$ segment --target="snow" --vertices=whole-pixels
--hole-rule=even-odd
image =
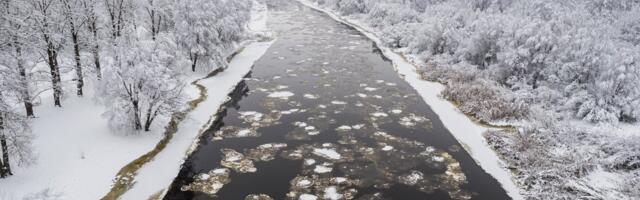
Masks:
[[[315,165],[314,172],[319,174],[328,173],[332,171],[333,170],[332,167],[330,167],[322,165],[317,165],[316,167]]]
[[[331,101],[332,104],[339,105],[346,105],[347,103],[343,101],[333,100],[335,101]]]
[[[355,20],[345,19],[329,11],[319,7],[305,0],[297,0],[305,5],[325,13],[336,20],[351,26],[355,28],[376,43],[386,57],[392,61],[395,69],[419,94],[422,98],[439,117],[445,126],[453,135],[465,148],[478,164],[488,173],[498,180],[498,181],[507,192],[509,196],[516,200],[520,199],[524,199],[512,178],[512,175],[498,156],[487,144],[482,134],[488,129],[474,122],[463,113],[459,111],[457,107],[451,103],[439,97],[439,95],[444,89],[444,85],[435,82],[431,82],[423,80],[413,64],[409,62],[401,55],[384,46],[379,38]]]
[[[63,108],[53,107],[53,98],[47,94],[42,94],[42,105],[34,107],[37,118],[32,120],[32,131],[35,136],[33,143],[34,150],[38,156],[35,165],[25,167],[13,166],[14,175],[0,181],[0,198],[19,199],[27,195],[43,191],[49,189],[61,195],[65,199],[99,199],[108,192],[115,174],[126,164],[152,149],[161,137],[162,127],[154,127],[151,132],[132,135],[114,134],[108,127],[107,119],[101,117],[105,107],[97,105],[91,97],[95,93],[91,84],[85,87],[85,97],[81,98],[71,95],[65,99]],[[158,125],[165,124],[165,120],[156,124]]]
[[[337,200],[343,197],[342,196],[342,195],[337,192],[337,188],[335,186],[332,186],[325,188],[324,193],[324,198],[330,200]]]
[[[300,194],[299,200],[317,200],[318,198],[317,196],[310,194],[302,194],[301,196]]]
[[[313,153],[319,156],[323,156],[322,157],[334,160],[339,160],[341,157],[342,156],[333,149],[321,148],[316,148]]]
[[[294,93],[287,91],[277,91],[279,92],[274,92],[269,94],[268,97],[273,98],[287,99],[292,96],[294,96]]]
[[[193,150],[198,142],[197,139],[204,130],[203,127],[208,127],[213,122],[211,108],[218,108],[227,100],[227,96],[222,94],[227,94],[233,90],[235,86],[251,69],[253,63],[263,55],[273,42],[256,42],[246,46],[242,52],[235,56],[233,60],[229,63],[228,69],[211,78],[202,80],[197,82],[207,88],[208,98],[195,109],[187,115],[187,119],[180,124],[177,132],[172,140],[162,152],[156,156],[154,160],[148,163],[139,170],[139,174],[136,177],[136,184],[128,192],[123,195],[121,199],[125,200],[130,199],[134,200],[141,199],[146,199],[153,194],[163,190],[170,185],[173,180],[178,173],[181,164],[183,163],[187,153]]]

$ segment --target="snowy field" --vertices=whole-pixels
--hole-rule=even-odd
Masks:
[[[63,199],[98,199],[109,190],[113,178],[120,168],[140,155],[150,150],[161,138],[161,127],[155,127],[153,132],[137,135],[119,135],[112,132],[108,127],[107,120],[101,117],[105,107],[96,104],[90,97],[79,98],[74,96],[65,100],[66,108],[53,107],[52,98],[43,97],[43,105],[35,107],[37,118],[32,120],[32,130],[35,136],[33,144],[36,155],[35,165],[24,167],[14,167],[14,175],[5,179],[0,180],[0,199],[20,199],[31,196],[36,197],[43,193],[43,195]],[[93,90],[87,90],[87,95],[92,96]]]

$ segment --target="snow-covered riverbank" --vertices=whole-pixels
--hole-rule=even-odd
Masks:
[[[197,144],[197,139],[208,127],[215,119],[215,111],[229,98],[219,94],[227,94],[234,90],[237,84],[251,69],[253,63],[263,55],[273,42],[258,42],[249,45],[231,61],[228,69],[211,78],[205,79],[198,81],[199,84],[207,88],[207,99],[199,104],[197,108],[189,113],[186,118],[179,126],[178,130],[172,140],[162,152],[156,156],[154,160],[148,163],[139,170],[134,187],[129,191],[123,195],[122,199],[145,199],[157,193],[162,191],[169,186],[179,171],[181,165],[193,145]]]
[[[384,46],[373,30],[357,20],[343,17],[336,14],[329,10],[320,7],[306,0],[298,0],[302,3],[310,7],[325,13],[334,19],[355,28],[375,42],[382,51],[384,55],[392,61],[397,72],[421,95],[423,99],[440,118],[443,123],[456,138],[483,169],[494,177],[501,183],[503,187],[513,199],[523,199],[518,188],[513,181],[511,174],[494,151],[488,146],[482,134],[488,129],[474,122],[450,102],[438,96],[445,89],[443,84],[422,80],[420,75],[416,70],[416,66],[405,59],[403,55],[392,50]]]
[[[35,119],[30,120],[31,128],[34,138],[32,142],[35,160],[30,166],[13,166],[13,176],[0,180],[0,199],[99,199],[108,193],[113,184],[114,177],[123,166],[154,148],[163,137],[164,128],[170,120],[166,117],[159,117],[149,132],[133,135],[118,134],[109,128],[108,119],[102,117],[105,107],[92,98],[95,94],[94,80],[86,80],[84,98],[71,95],[65,99],[63,108],[53,106],[53,98],[51,92],[46,92],[40,95],[40,105],[34,107],[37,115]],[[206,100],[197,108],[187,115],[186,119],[179,125],[179,130],[165,149],[157,157],[142,168],[139,173],[141,177],[135,180],[148,187],[134,187],[134,192],[126,194],[133,199],[147,199],[151,194],[168,186],[177,173],[182,160],[197,137],[204,129],[217,108],[227,99],[227,95],[250,70],[252,65],[266,50],[272,42],[247,41],[239,46],[239,53],[231,60],[227,69],[215,76],[200,80],[204,75],[200,73],[191,73],[181,77],[187,84],[200,79],[198,84],[207,88]],[[248,26],[250,32],[261,40],[270,35],[266,32],[266,18],[267,11],[265,5],[256,3],[253,8]],[[188,85],[184,92],[189,100],[200,98],[199,89],[194,85]],[[72,74],[63,74],[64,89],[73,88],[75,83]],[[153,173],[152,179],[147,177],[148,172]]]

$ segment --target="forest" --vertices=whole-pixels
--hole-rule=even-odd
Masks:
[[[4,177],[12,175],[11,165],[28,164],[34,160],[31,144],[30,120],[39,117],[33,108],[40,105],[42,98],[53,98],[54,106],[62,108],[73,105],[65,105],[65,99],[72,95],[93,100],[106,107],[106,112],[100,114],[107,119],[112,130],[117,134],[142,134],[150,130],[156,118],[169,116],[186,104],[184,90],[189,72],[206,75],[209,71],[226,67],[226,57],[233,51],[236,43],[243,39],[252,1],[243,0],[225,1],[195,0],[181,1],[163,0],[4,0],[0,2],[0,112],[0,139],[2,146],[3,158],[0,164],[0,175]],[[94,96],[85,96],[85,90],[95,90]]]

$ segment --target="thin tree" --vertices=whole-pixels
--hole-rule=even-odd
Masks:
[[[32,7],[36,13],[35,25],[41,34],[41,38],[44,42],[47,60],[50,69],[53,93],[54,103],[55,106],[61,107],[61,99],[63,92],[61,84],[61,78],[58,60],[58,49],[60,48],[59,41],[58,31],[62,31],[59,27],[57,16],[53,15],[56,10],[53,7],[57,1],[43,0],[31,0],[30,2]]]
[[[17,67],[19,87],[17,88],[20,93],[20,98],[24,105],[27,117],[33,117],[34,115],[32,99],[29,89],[29,82],[24,62],[23,48],[24,44],[23,43],[29,35],[27,30],[27,24],[23,23],[29,20],[30,15],[23,12],[27,9],[14,5],[12,0],[6,0],[3,2],[4,13],[3,18],[7,23],[5,24],[4,31],[7,35],[5,36],[11,41],[6,41],[14,52],[13,56],[16,62],[15,65]]]
[[[4,178],[8,176],[12,175],[11,169],[9,161],[8,145],[6,139],[4,124],[4,120],[3,113],[0,112],[0,148],[2,151],[2,160],[0,160],[0,178]],[[1,94],[0,93],[0,98],[2,98]]]
[[[65,20],[68,25],[70,35],[72,40],[73,46],[75,66],[77,86],[77,96],[83,96],[84,79],[82,70],[80,50],[80,46],[79,42],[80,32],[86,22],[86,19],[80,11],[80,0],[61,0],[63,7],[63,12]]]
[[[87,28],[92,35],[92,47],[91,51],[93,55],[93,60],[96,72],[97,78],[100,80],[102,77],[100,58],[100,39],[98,35],[98,27],[97,23],[99,18],[96,14],[95,8],[96,4],[94,0],[82,0],[83,9],[84,11],[84,15],[86,18],[86,22]]]

